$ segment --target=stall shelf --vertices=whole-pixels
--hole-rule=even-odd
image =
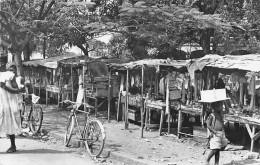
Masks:
[[[260,131],[257,132],[257,128],[259,131],[260,125],[260,119],[258,119],[251,117],[246,117],[234,115],[225,114],[227,115],[224,115],[224,119],[226,122],[230,122],[239,123],[245,125],[246,128],[251,140],[251,144],[250,151],[252,152],[254,148],[254,143],[260,136]],[[252,130],[251,128],[252,126]]]

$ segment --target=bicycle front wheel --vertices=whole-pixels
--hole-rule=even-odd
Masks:
[[[38,106],[34,106],[32,109],[31,116],[30,114],[29,126],[32,133],[35,134],[39,132],[41,128],[43,119],[43,113],[42,108]]]
[[[70,116],[68,122],[66,129],[64,140],[64,144],[67,148],[68,147],[71,139],[75,123],[75,116]]]
[[[97,120],[93,120],[89,122],[88,122],[85,127],[82,135],[85,140],[85,146],[87,150],[89,155],[92,157],[98,157],[101,153],[103,151],[105,140],[105,133],[104,128],[101,122]]]

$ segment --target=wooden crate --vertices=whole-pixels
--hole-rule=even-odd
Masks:
[[[130,109],[129,107],[128,112],[128,119],[135,121],[140,121],[141,119],[140,114],[140,110],[134,109]]]

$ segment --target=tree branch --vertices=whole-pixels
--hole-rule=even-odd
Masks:
[[[10,26],[9,26],[0,20],[0,25],[3,26],[4,29],[8,31],[12,30],[11,29]]]
[[[8,22],[8,19],[4,11],[0,11],[0,14],[5,21],[6,22]]]
[[[43,11],[46,1],[47,0],[43,0],[41,6],[38,17],[38,20],[41,20],[42,18]]]
[[[19,15],[24,5],[24,0],[23,1],[19,9],[15,15],[13,19],[16,19]]]
[[[42,19],[46,19],[45,18],[54,4],[56,2],[53,0],[52,1],[48,6],[46,10],[43,14]]]

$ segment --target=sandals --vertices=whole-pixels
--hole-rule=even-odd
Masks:
[[[10,147],[6,152],[8,153],[12,153],[17,151],[16,148],[17,147]]]

